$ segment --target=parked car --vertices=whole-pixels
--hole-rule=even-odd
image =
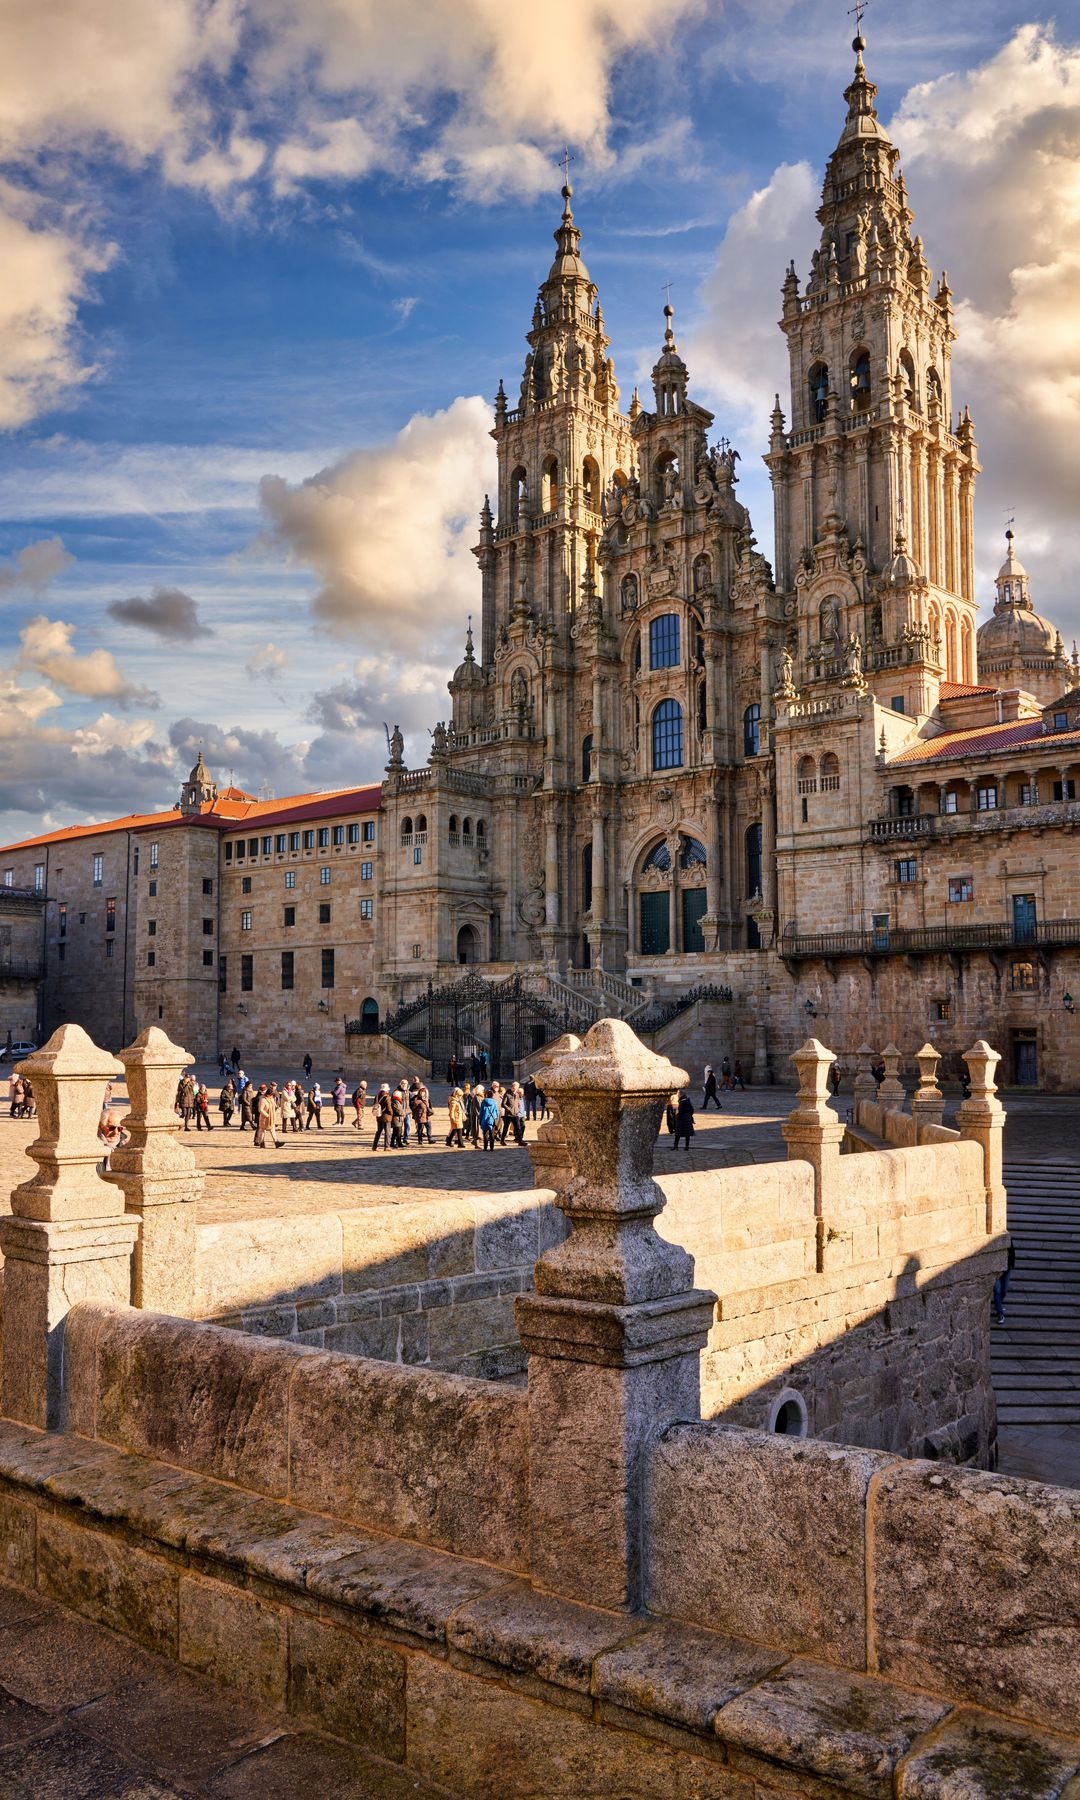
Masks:
[[[27,1042],[18,1042],[11,1045],[10,1060],[14,1063],[18,1062],[36,1052],[38,1045]],[[9,1054],[6,1044],[0,1047],[0,1061],[8,1060]]]

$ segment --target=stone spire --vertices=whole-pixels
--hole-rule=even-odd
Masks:
[[[204,804],[212,804],[217,797],[218,790],[204,762],[202,751],[200,746],[196,763],[190,772],[181,794],[180,810],[184,813],[198,813]]]
[[[1011,525],[1006,532],[1006,557],[996,577],[997,596],[994,608],[995,614],[1000,614],[1011,608],[1033,611],[1028,572],[1015,553],[1016,535]]]
[[[658,416],[671,416],[681,413],[685,407],[688,379],[688,370],[678,351],[673,330],[674,309],[669,300],[664,309],[665,327],[663,348],[652,373]]]
[[[572,189],[568,181],[562,188],[563,206],[562,218],[554,233],[557,253],[539,290],[527,339],[529,346],[522,377],[518,417],[526,416],[542,405],[563,400],[573,402],[580,398],[601,405],[612,417],[618,413],[619,393],[596,289],[581,255],[581,234],[571,209]],[[497,409],[496,426],[506,423],[506,411]]]

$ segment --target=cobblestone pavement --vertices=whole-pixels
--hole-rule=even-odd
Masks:
[[[269,1712],[245,1697],[226,1691],[39,1596],[0,1582],[0,1800],[453,1800],[446,1790],[344,1743],[304,1730],[302,1723]]]

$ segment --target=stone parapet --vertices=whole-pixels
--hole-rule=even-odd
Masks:
[[[133,1265],[132,1298],[136,1306],[190,1315],[194,1307],[196,1280],[196,1203],[203,1189],[203,1177],[197,1173],[194,1153],[179,1141],[175,1102],[178,1080],[194,1058],[170,1040],[160,1028],[151,1025],[118,1055],[125,1073],[130,1109],[124,1121],[128,1139],[111,1153],[106,1177],[121,1189],[126,1211],[137,1220],[138,1230]]]

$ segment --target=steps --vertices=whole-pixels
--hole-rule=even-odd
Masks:
[[[992,1328],[992,1369],[1001,1427],[1080,1427],[1080,1169],[1065,1163],[1015,1162],[1005,1164],[1004,1176],[1008,1194],[1008,1219],[1016,1250],[1016,1263],[1006,1303],[1006,1323]]]

